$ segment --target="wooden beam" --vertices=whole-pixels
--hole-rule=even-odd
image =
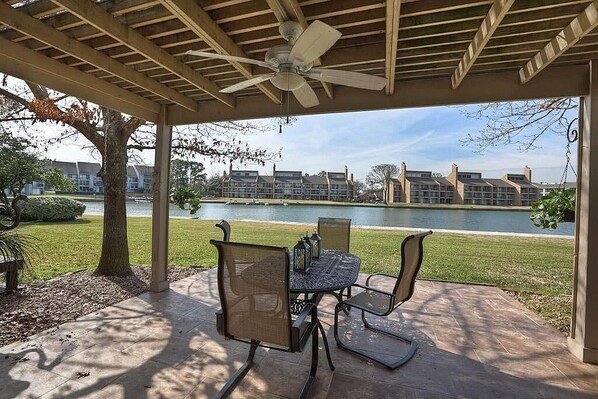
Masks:
[[[557,59],[562,54],[578,42],[582,38],[598,26],[598,0],[595,0],[564,29],[530,60],[526,64],[519,72],[521,83],[527,83],[541,71]]]
[[[308,23],[304,14],[297,0],[266,0],[270,8],[279,22],[280,23],[291,20],[299,23],[304,30],[308,28]],[[327,96],[331,99],[333,98],[333,89],[332,84],[325,82],[320,82]],[[318,66],[322,65],[321,59],[317,58],[314,62],[314,65]]]
[[[156,147],[154,160],[153,183],[152,194],[153,192],[152,215],[152,245],[150,290],[153,292],[160,292],[169,289],[168,270],[168,245],[169,229],[170,181],[169,183],[171,156],[172,126],[166,125],[167,115],[167,108],[162,105],[159,119],[156,125]]]
[[[121,78],[133,84],[143,88],[167,100],[178,104],[193,111],[197,111],[197,102],[166,86],[161,84],[105,55],[98,51],[53,29],[37,19],[31,17],[0,1],[0,21],[11,27],[69,54]]]
[[[213,49],[219,53],[241,57],[247,57],[240,47],[223,31],[217,23],[212,20],[208,13],[201,8],[194,0],[161,0],[162,5],[166,8],[201,38]],[[279,92],[269,81],[261,84],[255,85],[275,103],[280,105]],[[231,62],[231,65],[246,78],[249,79],[253,77],[251,65],[245,63]]]
[[[516,0],[494,0],[494,2],[475,35],[454,72],[451,78],[452,88],[456,89],[461,83],[496,30],[511,7]]]
[[[137,32],[121,22],[92,1],[66,0],[51,0],[56,4],[60,5],[79,18],[120,42],[160,65],[230,107],[234,107],[234,98],[219,92],[220,88],[215,84],[174,57]]]
[[[65,65],[16,43],[0,38],[0,71],[9,75],[36,83],[58,91],[88,100],[93,103],[129,114],[151,122],[157,121],[160,108],[159,104],[149,100],[71,67]]]
[[[358,111],[482,103],[496,101],[515,101],[545,98],[582,96],[588,93],[589,68],[587,64],[561,67],[550,67],[539,77],[526,85],[520,85],[517,71],[473,74],[463,82],[459,90],[453,90],[450,86],[450,77],[418,79],[403,81],[397,86],[393,95],[385,95],[384,93],[339,86],[334,90],[338,93],[333,101],[324,96],[320,97],[321,102],[318,107],[306,109],[301,107],[293,100],[290,105],[291,115],[308,115],[316,113],[352,112]],[[273,117],[280,114],[280,108],[260,96],[246,96],[238,98],[237,108],[233,110],[223,106],[214,101],[202,105],[202,113],[193,113],[172,105],[168,123],[173,125],[202,123],[206,122]]]
[[[386,94],[391,95],[394,93],[395,83],[395,79],[396,63],[398,47],[398,37],[400,16],[401,4],[401,0],[386,0],[386,12],[385,23],[386,27],[385,36],[386,49],[385,56],[385,75],[387,82],[385,90]]]

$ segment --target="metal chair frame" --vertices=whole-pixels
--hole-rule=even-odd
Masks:
[[[416,352],[417,346],[415,341],[386,329],[374,326],[368,322],[365,316],[366,312],[382,317],[390,315],[393,311],[411,298],[414,291],[415,281],[423,260],[423,239],[428,235],[433,233],[429,231],[407,236],[403,241],[401,245],[401,269],[398,276],[385,273],[376,273],[367,277],[365,285],[359,284],[352,285],[378,294],[387,296],[389,300],[388,308],[383,312],[378,312],[355,303],[350,303],[350,298],[344,301],[340,302],[335,306],[334,329],[334,335],[338,347],[359,355],[391,369],[396,369],[410,360]],[[338,316],[339,312],[351,307],[361,310],[361,318],[365,328],[392,337],[409,344],[409,348],[400,358],[393,362],[389,362],[358,349],[347,346],[340,338],[338,332]],[[419,239],[419,245],[418,247],[419,255],[409,287],[409,292],[406,298],[400,301],[396,301],[396,294],[403,277],[405,270],[405,248],[407,243],[413,239]],[[382,276],[396,280],[393,292],[381,290],[369,285],[370,279],[375,276]]]
[[[231,227],[229,223],[225,220],[223,219],[215,225],[216,227],[220,228],[223,232],[223,240],[221,241],[230,241],[231,231]]]
[[[252,367],[256,350],[260,346],[266,348],[293,353],[302,351],[311,335],[312,341],[312,355],[310,372],[300,394],[300,398],[306,398],[315,379],[318,365],[318,333],[321,332],[325,343],[326,352],[330,369],[334,370],[324,330],[318,318],[316,303],[306,302],[298,316],[289,324],[290,346],[286,348],[269,345],[254,339],[249,340],[236,337],[228,333],[226,319],[226,306],[216,312],[218,333],[226,338],[249,344],[250,348],[247,360],[233,375],[214,398],[227,398]],[[221,304],[226,302],[223,296],[224,288],[222,275],[224,266],[223,245],[230,245],[256,247],[286,251],[286,261],[287,285],[289,284],[290,260],[287,248],[238,243],[224,241],[210,240],[211,244],[217,247],[219,255],[218,268],[218,287]],[[306,321],[310,317],[309,326],[301,333],[301,327]],[[291,304],[287,303],[287,312],[291,315]],[[291,287],[287,286],[289,292]]]

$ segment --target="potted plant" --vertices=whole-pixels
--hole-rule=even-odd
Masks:
[[[574,222],[575,218],[576,194],[576,189],[564,188],[551,191],[537,202],[532,205],[532,213],[529,217],[535,226],[547,229],[556,229],[559,223],[566,222]]]

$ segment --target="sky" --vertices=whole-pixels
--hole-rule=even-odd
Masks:
[[[470,133],[478,132],[485,124],[483,120],[469,119],[462,113],[464,109],[474,110],[476,106],[466,107],[435,107],[412,109],[343,113],[325,115],[299,116],[292,125],[284,126],[282,135],[277,129],[266,133],[245,137],[251,146],[277,151],[282,148],[282,159],[275,162],[277,170],[300,170],[305,173],[316,174],[321,170],[343,172],[346,165],[355,178],[363,180],[373,165],[388,163],[399,165],[404,161],[409,169],[437,172],[445,176],[450,172],[452,163],[456,163],[461,171],[482,172],[485,178],[499,178],[507,173],[521,173],[526,165],[532,169],[532,180],[536,182],[560,182],[565,164],[566,138],[550,133],[545,134],[537,143],[538,148],[528,152],[520,152],[515,145],[491,148],[479,155],[460,141]],[[89,151],[80,149],[81,142],[52,148],[47,156],[52,159],[67,161],[91,161],[95,158]],[[259,170],[260,174],[271,174],[273,163],[269,162],[264,166],[233,164],[233,168]],[[208,172],[220,174],[229,166],[220,164],[211,165],[209,160],[196,159],[203,162]],[[144,152],[143,157],[147,165],[153,164],[153,152]],[[575,163],[576,148],[572,148],[572,158]],[[567,181],[575,180],[570,171]]]

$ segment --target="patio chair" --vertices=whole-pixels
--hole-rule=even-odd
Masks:
[[[423,260],[423,239],[432,233],[432,230],[407,236],[401,244],[401,268],[398,275],[392,275],[384,273],[376,273],[369,276],[366,280],[365,285],[353,284],[365,290],[337,304],[335,308],[334,333],[338,347],[349,351],[374,361],[391,369],[395,369],[410,360],[415,353],[417,347],[416,342],[386,329],[375,327],[366,320],[365,312],[378,316],[388,316],[398,307],[410,299],[414,291],[415,280]],[[409,345],[407,352],[395,361],[388,361],[359,349],[350,347],[341,341],[338,334],[338,313],[348,307],[356,308],[361,310],[361,317],[365,328],[393,337]],[[384,279],[394,284],[393,290],[389,292],[373,286],[369,282],[375,277]]]
[[[316,375],[318,363],[318,336],[319,326],[316,303],[304,303],[300,313],[294,318],[291,312],[290,283],[290,260],[287,248],[265,246],[212,240],[209,242],[218,248],[218,289],[222,308],[216,313],[218,333],[227,338],[250,344],[248,359],[241,368],[235,372],[216,397],[221,398],[227,397],[244,377],[252,366],[255,353],[258,346],[289,352],[302,352],[311,335],[312,345],[311,370],[301,392],[300,398],[306,398]],[[241,291],[238,285],[239,277],[243,282]],[[329,365],[334,369],[331,362],[329,357]]]
[[[231,230],[231,226],[230,225],[227,221],[223,219],[215,225],[216,227],[220,228],[223,232],[223,241],[230,241]]]
[[[317,230],[321,240],[321,248],[326,249],[341,250],[349,253],[350,245],[350,233],[351,219],[341,218],[334,218],[320,217],[318,220],[318,226]],[[332,294],[336,296],[339,301],[342,301],[344,289],[337,292],[332,292]],[[347,299],[351,297],[351,287],[348,287],[346,295]],[[348,314],[349,307],[344,312]]]

